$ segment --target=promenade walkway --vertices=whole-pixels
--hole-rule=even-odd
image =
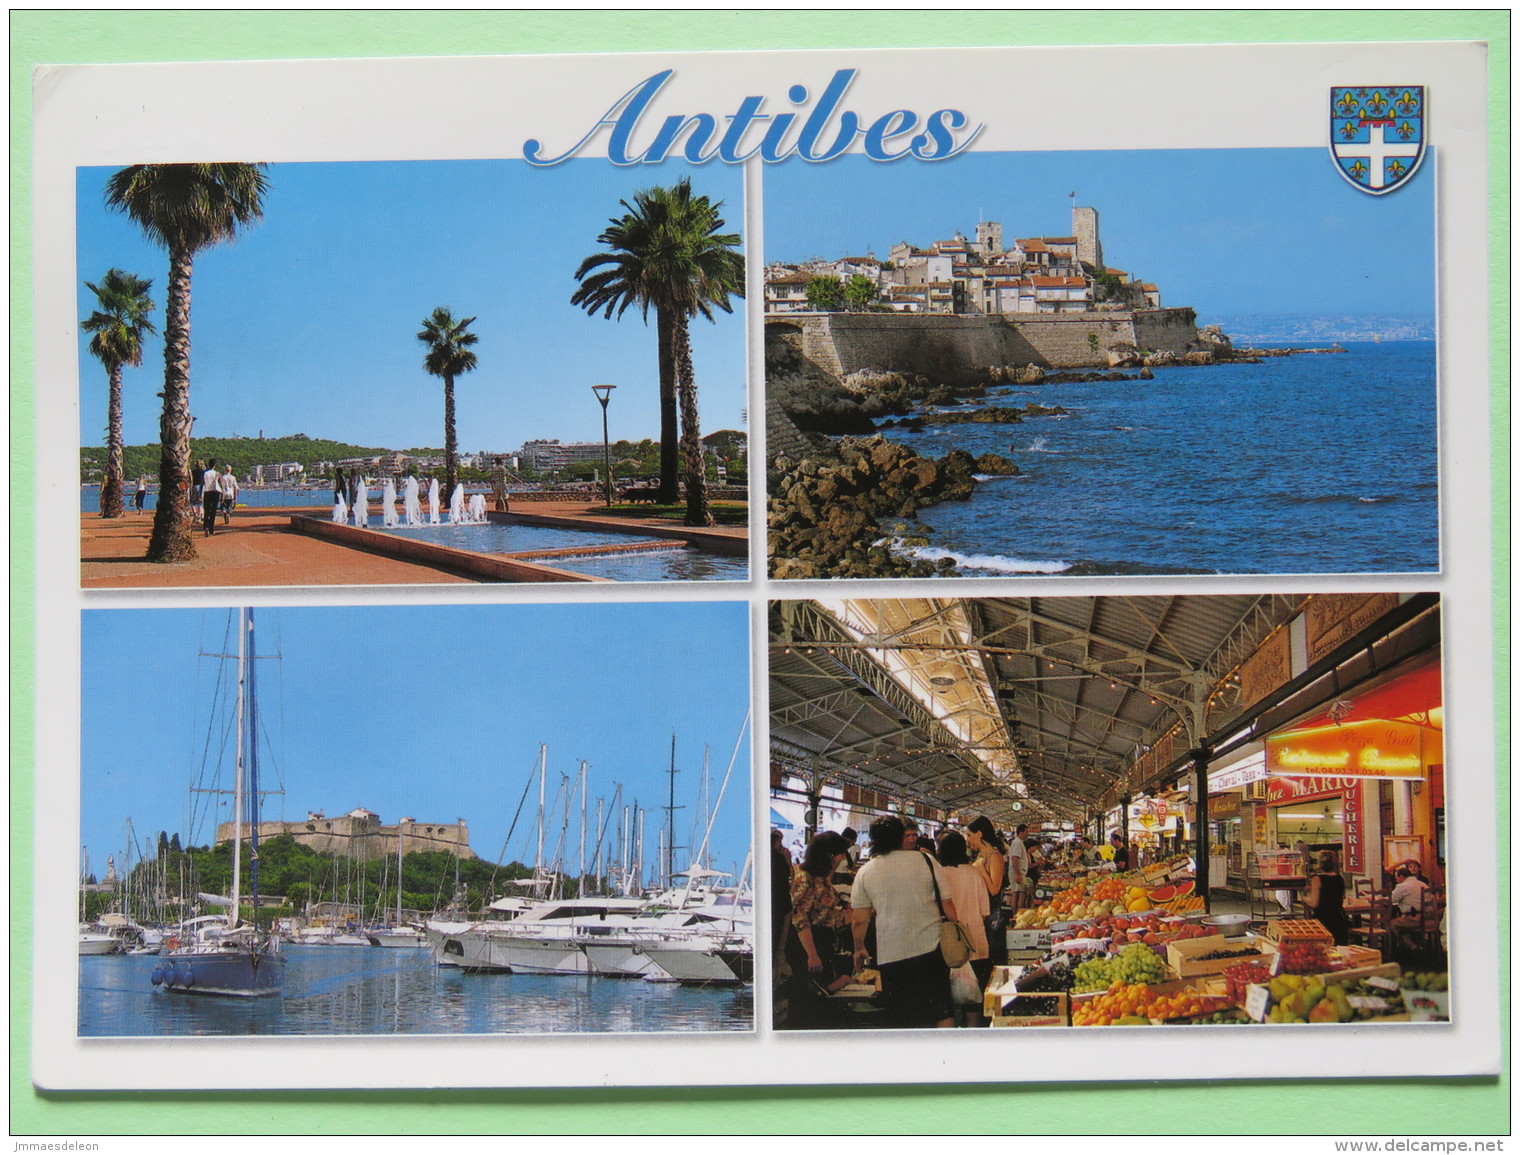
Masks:
[[[188,563],[160,564],[143,561],[152,520],[149,514],[104,520],[94,513],[81,514],[81,586],[88,589],[383,585],[456,584],[470,581],[430,567],[371,554],[288,531],[291,509],[237,509],[228,526],[219,525],[213,537],[205,538],[197,527],[194,538],[199,557]]]
[[[92,589],[455,584],[474,580],[423,564],[377,555],[289,530],[292,513],[313,511],[268,507],[234,510],[230,525],[219,525],[212,538],[193,531],[198,558],[188,563],[158,564],[143,561],[152,520],[151,513],[104,520],[94,513],[80,514],[81,586]],[[652,518],[600,518],[601,506],[595,502],[513,502],[512,512],[579,528],[595,528],[600,524],[658,534],[679,527],[679,523]],[[701,535],[742,542],[748,532],[742,527],[717,527],[698,531]]]

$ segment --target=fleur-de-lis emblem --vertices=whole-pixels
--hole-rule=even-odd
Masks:
[[[1414,133],[1414,127],[1406,120],[1397,126],[1395,130],[1400,137],[1406,140],[1410,138]]]
[[[1348,170],[1353,177],[1360,179],[1366,176],[1369,170],[1367,165],[1362,160],[1358,159],[1352,164]]]
[[[1349,121],[1340,129],[1340,134],[1344,139],[1349,140],[1354,139],[1358,132],[1358,128],[1355,122]]]
[[[1358,102],[1351,92],[1347,91],[1342,96],[1337,105],[1338,111],[1344,116],[1350,116],[1355,115],[1358,110]]]
[[[1408,166],[1400,160],[1396,159],[1391,159],[1387,161],[1387,172],[1388,176],[1395,179],[1403,175],[1407,170]]]
[[[1388,106],[1388,103],[1381,92],[1375,92],[1367,103],[1367,109],[1375,115],[1381,115]]]
[[[1418,102],[1411,92],[1405,90],[1394,105],[1401,115],[1408,116],[1415,112],[1418,107]]]

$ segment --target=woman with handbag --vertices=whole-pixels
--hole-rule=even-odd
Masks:
[[[941,923],[957,919],[953,901],[942,897],[942,870],[929,856],[903,849],[905,829],[899,817],[887,816],[876,820],[870,827],[871,857],[858,871],[852,888],[850,922],[855,947],[853,961],[856,973],[871,960],[865,941],[874,917],[876,934],[876,964],[882,980],[882,999],[890,1027],[953,1027],[955,1023],[950,995],[950,968],[941,949]]]
[[[980,815],[967,825],[965,837],[968,845],[976,854],[973,864],[981,875],[989,896],[989,912],[985,920],[989,957],[995,966],[1007,962],[1006,936],[1007,912],[1004,893],[1007,880],[1006,845],[986,815]]]
[[[958,913],[972,943],[971,957],[961,970],[952,970],[951,982],[954,1004],[965,1026],[982,1026],[982,994],[992,973],[993,964],[989,956],[984,920],[990,910],[989,897],[982,875],[970,862],[965,839],[959,832],[949,831],[942,836],[937,847],[944,880],[944,896]]]

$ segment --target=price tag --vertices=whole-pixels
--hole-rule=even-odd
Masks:
[[[1397,993],[1401,990],[1400,985],[1398,980],[1382,976],[1368,977],[1365,981],[1368,986]]]
[[[1254,984],[1248,987],[1245,1008],[1246,1013],[1256,1022],[1263,1022],[1269,1009],[1270,993],[1265,985]]]
[[[1348,1002],[1354,1009],[1384,1014],[1391,1012],[1395,1008],[1388,1001],[1380,998],[1364,996],[1350,996]]]

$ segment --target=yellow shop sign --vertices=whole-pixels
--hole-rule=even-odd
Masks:
[[[1423,779],[1425,775],[1427,730],[1412,723],[1379,720],[1368,720],[1287,732],[1266,739],[1266,763],[1269,773],[1275,776],[1324,776],[1362,778]]]

